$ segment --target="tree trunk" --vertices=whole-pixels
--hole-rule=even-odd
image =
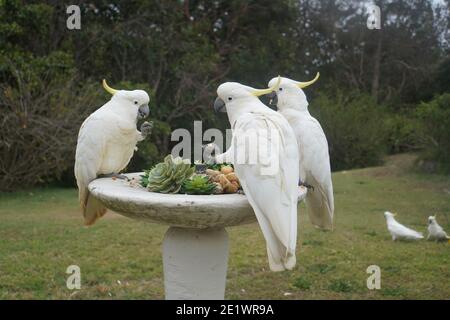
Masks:
[[[378,41],[374,59],[372,84],[371,87],[371,94],[377,103],[378,102],[380,74],[380,69],[382,50],[382,37],[380,31],[378,31],[379,33]]]

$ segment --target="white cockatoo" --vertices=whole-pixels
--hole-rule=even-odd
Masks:
[[[444,241],[450,240],[450,238],[439,224],[437,223],[436,216],[429,216],[428,219],[428,233],[427,240]]]
[[[118,174],[126,167],[134,153],[138,141],[142,141],[151,131],[153,125],[147,121],[142,124],[140,133],[136,128],[137,120],[147,117],[149,113],[149,96],[144,90],[135,90],[131,91],[111,89],[108,85],[103,79],[103,87],[112,95],[112,99],[86,118],[79,131],[75,159],[74,171],[79,191],[79,200],[83,215],[85,225],[91,225],[106,212],[106,208],[97,200],[89,195],[88,184],[100,175],[122,177]]]
[[[295,133],[298,145],[299,153],[300,185],[304,185],[310,189],[306,196],[306,204],[309,217],[312,224],[319,228],[333,230],[334,201],[328,145],[326,137],[320,124],[315,118],[311,116],[308,110],[308,101],[302,89],[314,83],[319,78],[319,72],[314,79],[308,82],[300,82],[285,78],[281,78],[281,82],[279,88],[268,95],[277,107],[279,113],[289,122]],[[270,88],[276,83],[277,78],[273,78],[269,83]]]
[[[387,210],[384,214],[386,219],[388,231],[389,231],[392,237],[392,240],[417,240],[422,239],[424,238],[422,234],[423,233],[418,232],[407,227],[397,222],[394,217],[396,215],[388,211]]]
[[[269,264],[271,271],[291,270],[297,262],[295,254],[297,235],[297,200],[299,195],[298,184],[298,152],[294,132],[285,119],[280,115],[263,104],[257,97],[276,89],[277,83],[270,89],[259,90],[234,82],[228,82],[220,85],[217,90],[218,97],[213,105],[216,111],[227,112],[233,133],[231,147],[224,153],[213,157],[216,163],[230,162],[234,164],[235,170],[248,200],[254,211],[266,241]]]

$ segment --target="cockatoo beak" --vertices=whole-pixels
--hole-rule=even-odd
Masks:
[[[227,112],[225,102],[219,97],[217,97],[214,103],[214,108],[215,112]]]
[[[268,94],[269,101],[269,105],[272,106],[278,107],[277,106],[278,102],[278,98],[276,93],[277,92],[273,91],[272,92]]]
[[[144,118],[148,117],[150,111],[149,108],[148,104],[143,104],[145,105],[141,105],[138,110],[138,119],[146,119]]]

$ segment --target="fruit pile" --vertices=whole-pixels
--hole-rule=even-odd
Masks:
[[[211,181],[215,183],[217,188],[216,193],[236,193],[241,187],[239,180],[234,171],[233,166],[225,164],[221,166],[219,170],[211,169],[206,169],[206,175],[210,177]]]

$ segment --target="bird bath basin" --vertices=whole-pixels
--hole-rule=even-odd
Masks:
[[[92,181],[89,185],[89,189],[92,195],[99,200],[109,209],[132,219],[169,225],[163,241],[163,261],[165,293],[166,299],[224,299],[228,256],[228,235],[224,227],[234,226],[256,222],[256,217],[245,195],[237,194],[204,195],[165,194],[149,192],[143,188],[131,187],[129,182],[119,179],[102,178]],[[138,178],[142,173],[125,174],[130,178]]]

